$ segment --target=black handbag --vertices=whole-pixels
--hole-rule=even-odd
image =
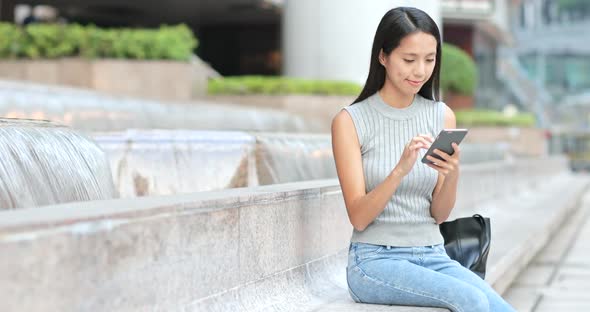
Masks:
[[[439,225],[440,231],[444,239],[444,246],[446,251],[450,258],[457,261],[463,266],[472,271],[484,280],[485,278],[486,265],[490,247],[491,235],[489,218],[485,218],[478,214],[476,214],[471,217],[459,218],[452,221],[444,222]]]

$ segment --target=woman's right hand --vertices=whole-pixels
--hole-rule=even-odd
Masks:
[[[419,151],[422,148],[427,150],[434,141],[434,140],[431,136],[427,135],[419,135],[414,137],[406,144],[402,154],[398,163],[394,169],[401,173],[404,176],[408,174],[411,170],[416,162]]]

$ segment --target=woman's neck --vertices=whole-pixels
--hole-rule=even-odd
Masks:
[[[404,94],[402,93],[389,83],[386,81],[383,87],[378,91],[380,96],[386,104],[395,108],[405,108],[410,106],[414,99],[415,94]]]

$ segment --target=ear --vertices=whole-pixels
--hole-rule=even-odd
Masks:
[[[378,56],[380,64],[383,66],[385,66],[386,60],[386,56],[382,49],[381,49],[379,53],[379,56]]]

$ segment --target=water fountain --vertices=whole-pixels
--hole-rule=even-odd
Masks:
[[[117,197],[106,155],[94,142],[66,127],[47,121],[12,119],[0,118],[0,209],[10,209],[34,207],[68,202],[107,199]]]
[[[293,182],[318,179],[327,179],[336,177],[329,135],[323,134],[265,133],[227,131],[177,130],[130,130],[122,132],[94,133],[92,137],[108,156],[112,170],[115,186],[123,198],[130,197],[187,193]]]
[[[299,132],[312,133],[323,127],[318,121],[278,110],[252,108],[204,102],[180,103],[169,103],[108,95],[88,90],[0,80],[0,116],[16,118],[48,119],[88,135],[107,155],[111,166],[114,185],[121,197],[130,197],[154,195],[166,195],[289,182],[321,178],[332,178],[335,173],[330,162],[331,156],[329,135],[294,135]]]
[[[154,195],[166,195],[217,190],[258,185],[254,159],[255,137],[244,132],[230,131],[174,130],[149,129],[145,130],[131,129],[130,130],[104,133],[93,133],[92,137],[108,156],[114,180],[115,186],[123,198]]]
[[[257,174],[260,185],[266,185],[311,180],[336,178],[336,170],[333,158],[330,136],[326,134],[267,133],[257,134],[256,162]]]
[[[246,107],[199,102],[191,103],[168,103],[112,96],[86,90],[0,80],[0,116],[21,118],[48,119],[88,135],[106,154],[111,167],[114,187],[121,197],[131,197],[157,195],[167,195],[311,180],[335,178],[336,173],[332,155],[329,133],[316,133],[320,127],[314,120],[276,110],[262,110]],[[504,159],[506,147],[490,145],[480,146],[462,144],[462,156],[464,163]]]
[[[234,105],[194,101],[189,103],[173,102],[163,102],[108,95],[88,90],[0,80],[0,116],[12,118],[45,119],[69,126],[77,130],[86,132],[99,131],[122,131],[128,129],[188,129],[211,130],[257,131],[302,132],[315,132],[321,128],[319,121],[272,109],[254,109]]]

